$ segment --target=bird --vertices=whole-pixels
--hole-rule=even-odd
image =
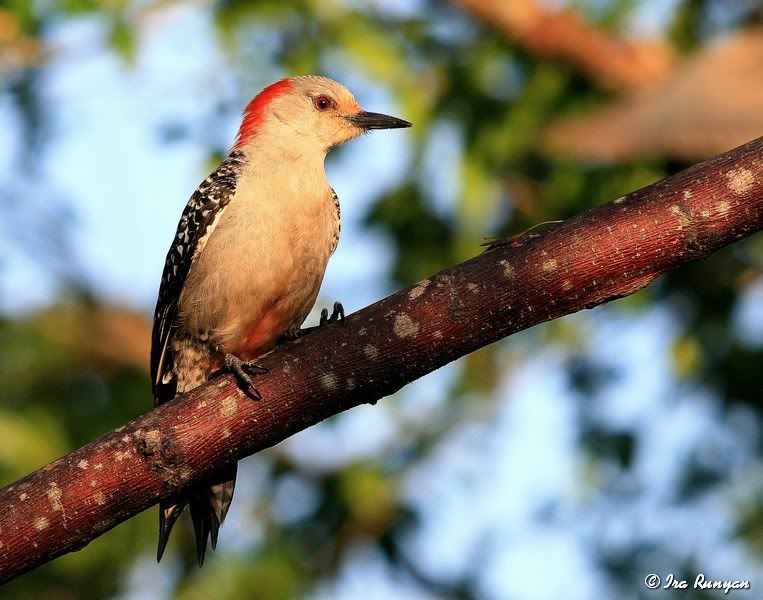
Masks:
[[[299,329],[315,303],[329,259],[337,247],[340,230],[340,207],[338,197],[329,183],[323,165],[329,150],[372,130],[411,127],[410,121],[361,109],[351,92],[338,82],[322,76],[304,75],[283,79],[266,87],[244,107],[241,123],[229,153],[191,196],[182,213],[164,264],[153,322],[150,368],[154,406],[158,406],[226,371],[233,374],[238,384],[256,401],[262,398],[253,380],[264,371],[255,360],[273,349],[282,340],[296,339],[304,330]],[[203,565],[208,540],[215,549],[219,531],[233,498],[237,466],[234,461],[191,489],[160,501],[157,561],[162,559],[173,525],[188,505],[194,527],[198,564]],[[345,312],[337,302],[330,317],[324,308],[320,324],[342,320]]]

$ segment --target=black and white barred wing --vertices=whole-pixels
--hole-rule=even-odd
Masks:
[[[210,176],[206,178],[191,197],[182,213],[175,236],[165,261],[153,323],[150,369],[155,406],[174,397],[176,388],[172,369],[172,341],[180,295],[194,261],[202,250],[225,208],[234,195],[237,181],[244,159],[241,153],[232,152]]]

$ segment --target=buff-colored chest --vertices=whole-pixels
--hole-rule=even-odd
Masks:
[[[181,298],[179,323],[184,333],[205,338],[222,349],[245,359],[255,357],[269,350],[290,326],[302,323],[314,304],[338,233],[339,217],[332,191],[324,177],[322,163],[319,170],[301,173],[286,168],[282,174],[250,172],[241,177],[235,195],[220,217],[202,250],[194,262]]]

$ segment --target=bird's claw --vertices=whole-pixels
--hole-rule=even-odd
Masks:
[[[251,398],[259,401],[262,397],[252,380],[252,376],[268,373],[268,369],[252,361],[243,361],[234,355],[226,353],[224,357],[223,364],[219,370],[212,374],[210,378],[214,378],[226,373],[232,373],[235,377],[240,388]]]
[[[287,342],[294,341],[328,325],[334,323],[343,323],[345,317],[344,308],[340,302],[335,302],[330,316],[327,309],[323,308],[320,315],[319,325],[303,328],[296,326],[289,328],[282,337],[282,342]]]
[[[329,316],[327,308],[323,308],[320,316],[319,327],[322,327],[328,324],[338,322],[343,322],[345,317],[344,309],[341,303],[337,301],[334,303],[331,315]]]

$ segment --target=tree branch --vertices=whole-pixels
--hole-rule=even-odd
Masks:
[[[0,583],[65,553],[80,549],[97,536],[175,492],[194,483],[223,464],[269,447],[328,417],[362,403],[372,403],[446,363],[522,329],[636,292],[660,275],[684,263],[704,257],[722,247],[763,228],[763,142],[762,138],[567,221],[550,230],[494,244],[482,255],[448,269],[349,316],[344,325],[332,325],[268,355],[260,361],[271,371],[257,380],[264,399],[258,402],[246,398],[228,376],[210,383],[157,408],[0,491]]]
[[[666,77],[674,63],[674,57],[668,43],[654,40],[620,38],[586,22],[574,8],[553,9],[538,0],[451,0],[475,17],[525,47],[527,51],[541,58],[560,59],[572,65],[597,84],[612,90],[634,92],[648,88]]]

